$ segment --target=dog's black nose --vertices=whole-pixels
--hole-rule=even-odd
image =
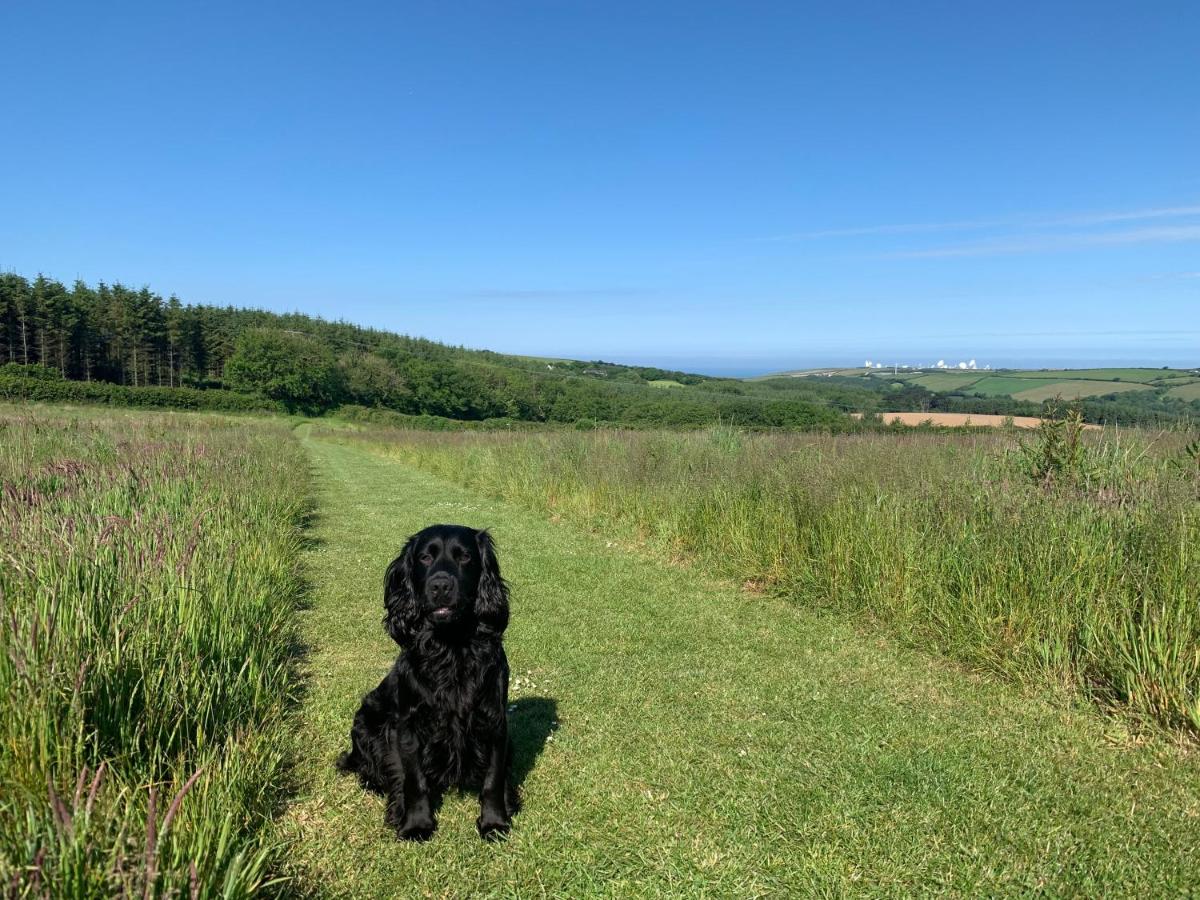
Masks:
[[[445,573],[437,573],[428,580],[427,585],[431,599],[438,600],[451,599],[454,586],[454,581],[452,577]]]

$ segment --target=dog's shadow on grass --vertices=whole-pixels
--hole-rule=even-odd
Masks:
[[[553,698],[535,696],[520,698],[509,704],[508,725],[513,750],[511,776],[513,786],[519,790],[534,767],[547,742],[558,727],[557,701]]]

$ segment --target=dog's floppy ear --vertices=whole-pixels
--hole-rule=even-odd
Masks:
[[[413,580],[414,561],[417,539],[415,535],[409,538],[400,554],[391,562],[386,571],[384,581],[384,602],[385,612],[383,623],[388,633],[399,646],[406,648],[411,644],[419,624],[419,610]]]
[[[479,530],[476,535],[477,548],[482,572],[479,583],[475,607],[476,618],[481,629],[497,635],[502,634],[507,627],[509,616],[508,587],[501,576],[493,540],[487,530]]]

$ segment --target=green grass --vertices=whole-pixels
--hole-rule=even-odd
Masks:
[[[917,384],[931,391],[949,391],[966,389],[984,377],[977,372],[952,373],[948,371],[917,376],[911,379],[910,383]]]
[[[1189,549],[1200,544],[1200,485],[1169,459],[1180,440],[1121,434],[1090,449],[1088,478],[1077,486],[1039,487],[1024,473],[1015,435],[949,435],[769,436],[718,430],[699,434],[627,433],[429,437],[415,433],[359,434],[355,440],[475,488],[703,563],[712,572],[773,587],[805,604],[869,616],[909,643],[1027,683],[1063,683],[1145,722],[1200,733],[1200,556]]]
[[[1200,401],[1200,381],[1174,387],[1166,392],[1166,396],[1173,398],[1191,401]]]
[[[1093,661],[1163,679],[1157,706],[1112,698],[1150,716],[1174,707],[1166,655],[1193,650],[1195,484],[1165,461],[1175,438],[1100,451],[1087,487],[1050,496],[1018,481],[1002,436],[753,437],[723,429],[701,434],[448,435],[302,427],[298,444],[282,423],[208,416],[2,409],[0,419],[0,874],[11,897],[245,896],[276,877],[281,896],[612,896],[1183,895],[1200,887],[1200,762],[1184,741],[1146,734],[1083,704],[1054,644],[1031,644],[1045,609],[979,605],[1049,580],[1059,601],[1085,580],[1097,602],[1120,600],[1110,580],[1117,569],[1146,600],[1136,621],[1093,617]],[[430,844],[398,844],[383,824],[382,801],[333,771],[357,704],[395,658],[380,625],[380,573],[411,531],[437,520],[491,527],[513,592],[511,721],[525,806],[507,843],[486,845],[474,834],[475,798],[449,796]],[[907,645],[950,653],[1000,621],[1011,644],[974,667],[1012,674],[1004,659],[1035,659],[1064,679],[995,680]],[[975,518],[964,483],[1015,499]],[[940,557],[944,595],[922,594],[922,566]],[[1123,625],[1126,640],[1105,654],[1106,624]],[[804,553],[827,582],[795,577]],[[306,543],[297,527],[312,498],[317,504]],[[917,496],[931,504],[895,509],[885,500]],[[925,614],[927,630],[906,627],[905,609]],[[797,522],[814,525],[809,544],[795,545]],[[416,463],[472,485],[466,488],[415,468]],[[986,573],[973,570],[974,553],[997,563]],[[1006,546],[992,527],[1025,537]],[[773,507],[788,484],[792,506]],[[956,541],[935,558],[938,536]]]
[[[264,832],[284,789],[285,707],[295,688],[292,663],[297,635],[292,611],[301,589],[298,565],[301,520],[307,499],[306,466],[285,426],[205,416],[4,408],[0,412],[0,860],[0,880],[14,897],[245,896],[267,882],[277,847]]]
[[[1010,396],[1017,391],[1030,389],[1030,381],[1015,375],[990,375],[983,378],[972,385],[970,393],[988,397],[995,397]]]
[[[1071,399],[1134,391],[1153,390],[1153,385],[1129,380],[1118,381],[1082,378],[1064,378],[1055,373],[1030,372],[986,376],[969,386],[969,393],[990,397],[1010,396],[1015,399],[1039,402],[1060,396],[1065,399]],[[1089,370],[1098,374],[1107,370]]]
[[[1111,368],[1044,370],[1030,370],[1011,373],[1010,377],[1055,380],[1059,381],[1076,380],[1101,380],[1110,381],[1116,378],[1126,381],[1149,383],[1179,377],[1186,377],[1186,373],[1178,370],[1166,370],[1150,368],[1128,368],[1115,367]]]
[[[817,378],[831,375],[838,376],[866,376],[876,370],[868,370],[864,367],[857,367],[853,368],[826,368],[790,370],[743,379],[747,381],[757,381],[766,379],[786,377],[803,378]],[[880,374],[886,370],[880,369]]]
[[[682,383],[671,379],[660,379],[647,382],[650,386],[669,389],[686,387]]]
[[[1166,896],[1195,890],[1200,863],[1196,760],[1161,741],[1139,746],[1113,721],[1040,694],[1024,693],[899,647],[874,630],[709,576],[712,567],[668,565],[622,544],[624,528],[603,526],[592,536],[369,452],[366,444],[309,439],[321,505],[309,558],[315,602],[303,615],[309,686],[299,738],[302,789],[280,826],[292,843],[289,891],[344,897],[914,896],[927,895]],[[426,845],[398,844],[384,826],[382,801],[333,771],[358,700],[387,669],[396,651],[380,628],[380,574],[409,532],[440,520],[493,528],[513,595],[513,621],[506,642],[515,674],[513,725],[526,804],[507,843],[487,846],[474,834],[475,798],[448,797],[435,838]]]
[[[1066,400],[1128,392],[1154,390],[1151,385],[1142,383],[1080,380],[1049,381],[1029,389],[1018,391],[1011,394],[1014,399],[1039,402],[1060,397]]]

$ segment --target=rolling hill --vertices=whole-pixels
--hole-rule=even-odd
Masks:
[[[872,425],[853,421],[846,413],[929,411],[983,415],[1040,416],[1048,402],[1080,399],[1089,422],[1154,425],[1200,418],[1200,369],[954,370],[813,369],[747,379],[722,378],[649,366],[515,355],[447,345],[418,337],[292,313],[196,304],[115,283],[65,285],[50,278],[0,274],[0,398],[223,410],[276,409],[312,415],[336,412],[349,417],[381,419],[423,427],[552,425],[686,428],[724,422],[746,427],[854,430]]]

